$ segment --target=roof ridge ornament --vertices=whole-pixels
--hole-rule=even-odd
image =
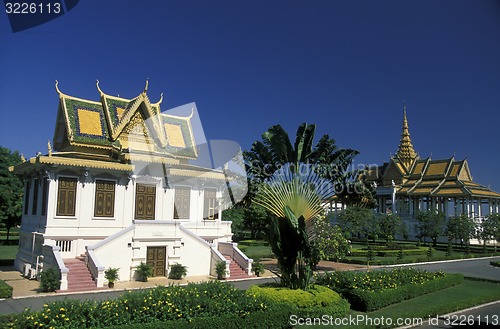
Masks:
[[[101,96],[105,94],[104,93],[100,88],[99,85],[99,81],[100,80],[96,79],[96,86]]]
[[[146,79],[145,87],[143,91],[143,92],[145,95],[148,89],[149,82],[148,81],[149,78]]]
[[[60,90],[58,87],[58,80],[55,80],[55,88],[58,93],[59,93],[59,94],[61,98],[63,94],[64,95]]]

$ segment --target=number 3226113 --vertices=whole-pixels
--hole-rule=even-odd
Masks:
[[[5,5],[6,13],[9,14],[59,14],[61,11],[61,3],[57,2],[53,3],[20,3],[17,2],[13,3],[6,2]]]

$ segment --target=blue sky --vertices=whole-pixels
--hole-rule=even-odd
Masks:
[[[500,115],[500,2],[492,0],[392,1],[217,1],[112,1],[84,0],[62,17],[28,30],[12,34],[5,12],[0,12],[0,145],[19,151],[30,157],[38,151],[45,153],[47,141],[53,137],[58,101],[53,82],[59,79],[59,88],[65,93],[82,98],[99,100],[94,80],[99,79],[103,92],[128,98],[136,97],[144,89],[145,79],[149,78],[148,96],[155,102],[164,93],[163,110],[195,101],[208,139],[229,139],[238,142],[246,150],[270,126],[281,123],[292,137],[301,122],[317,123],[317,135],[327,134],[336,139],[339,146],[360,150],[356,163],[383,163],[397,150],[401,132],[403,101],[406,101],[411,135],[415,148],[421,157],[468,159],[475,180],[500,192],[500,142],[498,130]]]

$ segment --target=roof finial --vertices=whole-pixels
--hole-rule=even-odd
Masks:
[[[58,85],[58,80],[55,80],[55,87],[57,92],[61,95],[62,95],[62,92],[59,90]]]
[[[404,107],[403,105],[404,113],[403,124],[401,138],[399,146],[396,155],[403,164],[408,168],[410,168],[414,160],[418,157],[413,147],[411,140],[408,126],[408,122],[406,114],[406,101],[404,101]]]
[[[21,153],[21,160],[23,163],[27,161],[23,153]]]
[[[52,156],[52,149],[51,144],[49,139],[47,144],[48,152],[48,156]]]
[[[149,77],[148,79],[147,77],[145,87],[143,91],[143,93],[146,93],[148,89],[148,81]]]
[[[163,101],[163,93],[161,93],[160,96],[160,98],[158,102],[156,103],[159,104]]]
[[[104,94],[102,90],[100,89],[99,85],[99,81],[100,80],[96,79],[96,86],[100,94],[103,95]]]

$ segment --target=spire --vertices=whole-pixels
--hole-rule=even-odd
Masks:
[[[397,151],[396,155],[404,166],[409,170],[413,162],[417,157],[417,155],[412,144],[411,140],[408,126],[408,122],[406,112],[406,104],[404,101],[404,114],[403,125],[400,143]]]

